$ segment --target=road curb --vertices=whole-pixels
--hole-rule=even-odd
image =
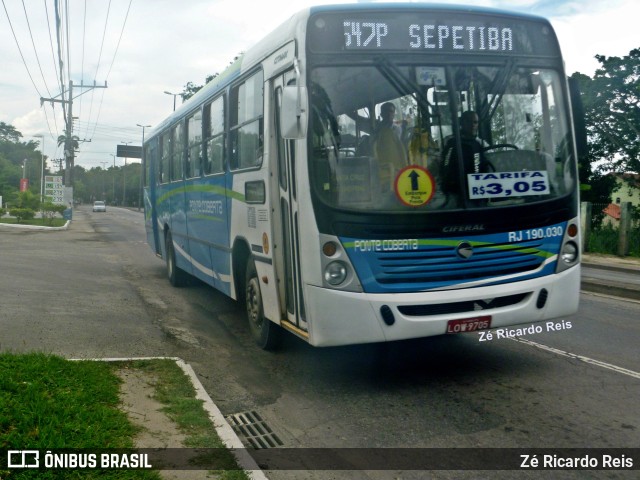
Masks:
[[[581,284],[581,290],[592,293],[596,293],[605,295],[618,297],[640,301],[640,290],[630,288],[625,285],[591,281],[583,278]]]
[[[622,272],[636,272],[640,274],[640,267],[633,264],[629,264],[619,265],[599,263],[582,262],[581,265],[590,268],[604,270]]]
[[[58,227],[52,227],[33,225],[16,224],[12,224],[0,223],[0,228],[5,227],[11,229],[29,230],[42,231],[60,231],[68,229],[71,221],[67,221],[64,226]]]
[[[190,365],[178,357],[131,357],[129,358],[76,358],[68,360],[75,361],[130,362],[135,361],[158,360],[172,360],[177,364],[189,379],[196,392],[196,399],[203,401],[203,407],[207,413],[218,435],[225,446],[229,449],[236,459],[239,465],[252,480],[269,480],[254,460],[248,453],[245,447],[233,429],[210,397],[197,377],[196,373]]]

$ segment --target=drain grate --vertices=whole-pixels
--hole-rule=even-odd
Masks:
[[[242,436],[251,447],[258,449],[275,448],[284,444],[256,411],[251,411],[229,415],[226,418],[236,433]]]

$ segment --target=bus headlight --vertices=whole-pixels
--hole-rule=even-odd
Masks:
[[[347,278],[348,271],[347,270],[347,266],[343,262],[335,261],[330,263],[325,267],[324,276],[325,281],[329,284],[333,286],[337,286],[343,283]]]
[[[577,260],[578,254],[578,249],[577,245],[573,242],[566,242],[563,246],[561,253],[561,257],[564,263],[568,264],[572,264]]]

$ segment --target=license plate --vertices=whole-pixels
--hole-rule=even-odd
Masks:
[[[480,330],[483,330],[491,328],[491,316],[480,316],[471,318],[454,320],[450,320],[447,325],[447,333],[450,334],[473,332]]]

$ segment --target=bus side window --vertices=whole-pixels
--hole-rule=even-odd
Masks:
[[[225,105],[225,97],[221,96],[205,107],[204,112],[204,116],[205,160],[205,164],[204,171],[205,175],[220,173],[224,171],[225,167],[225,127],[224,123]]]
[[[202,113],[199,111],[187,119],[187,155],[185,165],[185,174],[187,178],[199,177],[201,173],[202,147]]]
[[[171,162],[169,172],[170,181],[182,180],[183,176],[183,148],[184,144],[183,137],[183,127],[182,123],[178,123],[172,128],[171,133],[172,140],[171,141],[172,146],[171,157]]]
[[[262,162],[263,148],[263,74],[261,70],[241,84],[232,89],[231,104],[231,166],[234,170],[259,166]]]
[[[160,168],[158,172],[158,179],[159,183],[163,184],[169,182],[169,172],[171,149],[171,139],[170,134],[167,132],[162,135],[161,140],[161,150],[160,154],[161,158]]]

